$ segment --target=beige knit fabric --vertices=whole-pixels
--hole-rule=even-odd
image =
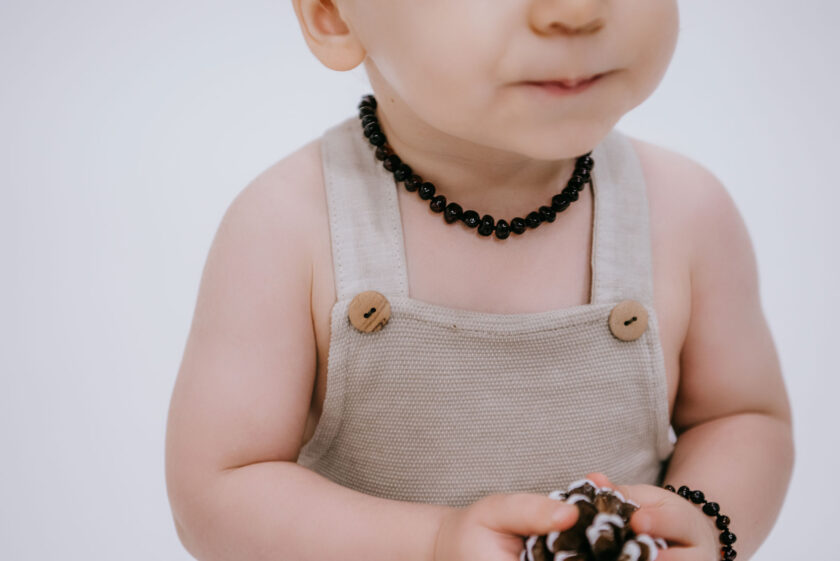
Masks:
[[[618,484],[660,484],[676,439],[668,418],[665,370],[652,296],[651,259],[646,191],[639,162],[627,137],[615,128],[593,151],[594,220],[591,299],[589,304],[535,313],[499,314],[443,307],[409,297],[401,220],[394,176],[382,167],[354,115],[324,131],[322,151],[337,295],[331,317],[331,331],[324,410],[312,439],[302,449],[297,462],[346,487],[375,496],[399,500],[465,506],[490,493],[522,492],[545,493],[564,487],[591,471],[601,471]],[[391,304],[391,319],[379,332],[361,333],[350,324],[346,311],[353,296],[368,289],[382,292]],[[649,312],[648,328],[638,340],[627,342],[614,338],[607,323],[610,310],[622,299],[637,299]]]

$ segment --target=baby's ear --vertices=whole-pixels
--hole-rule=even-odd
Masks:
[[[333,0],[291,0],[305,40],[311,52],[328,68],[339,71],[346,71],[351,70],[363,62],[366,56],[366,51],[360,42],[347,24]]]

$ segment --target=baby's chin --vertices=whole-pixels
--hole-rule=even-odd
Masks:
[[[643,102],[647,95],[631,87],[618,75],[604,78],[604,82],[592,90],[581,93],[580,97],[545,101],[545,96],[537,96],[533,99],[526,95],[511,96],[507,101],[512,102],[512,109],[504,111],[505,128],[509,129],[511,138],[536,157],[550,158],[558,152],[572,156],[584,153],[600,143],[624,115]]]
[[[484,117],[473,119],[474,130],[467,132],[475,141],[507,151],[524,155],[536,160],[553,160],[577,157],[590,151],[606,137],[628,110],[628,106],[620,100],[604,100],[604,103],[582,104],[577,108],[551,114],[541,113],[537,107],[531,108],[518,107],[513,111],[504,110],[494,114],[492,110],[487,112]]]
[[[609,133],[616,123],[612,121],[573,121],[568,123],[546,124],[478,135],[484,143],[509,152],[516,153],[534,160],[552,160],[576,158],[594,149]]]

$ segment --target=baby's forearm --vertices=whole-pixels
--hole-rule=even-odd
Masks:
[[[680,434],[663,483],[677,488],[682,485],[703,491],[708,501],[719,502],[722,513],[730,517],[729,530],[738,537],[733,547],[737,552],[738,561],[744,561],[753,555],[772,529],[784,501],[793,468],[794,450],[791,425],[786,421],[765,414],[746,413],[715,419],[695,426]],[[714,519],[705,515],[711,523]]]
[[[440,517],[448,507],[428,504],[402,502],[374,497],[345,488],[297,464],[289,462],[263,462],[218,474],[182,515],[182,541],[190,553],[200,561],[276,561],[286,559],[300,561],[322,561],[326,559],[364,559],[368,561],[431,561],[432,549]]]

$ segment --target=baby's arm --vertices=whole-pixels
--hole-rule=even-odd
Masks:
[[[197,559],[208,561],[363,559],[371,561],[427,561],[444,507],[384,500],[347,489],[295,463],[301,444],[312,393],[316,364],[316,350],[310,310],[311,261],[306,222],[313,220],[311,196],[293,174],[273,168],[242,191],[225,214],[212,245],[202,277],[195,313],[170,405],[166,439],[166,483],[176,528],[184,547]]]
[[[684,208],[691,209],[688,218],[688,237],[691,266],[691,314],[681,354],[681,377],[673,415],[674,426],[679,438],[663,483],[702,490],[708,500],[717,502],[732,521],[729,528],[737,537],[738,560],[750,558],[772,529],[786,494],[794,462],[791,413],[775,347],[761,308],[756,260],[746,226],[724,186],[708,171],[689,159],[673,154],[669,157],[670,175],[681,179],[670,183],[685,188]],[[715,519],[703,515],[712,525]]]

